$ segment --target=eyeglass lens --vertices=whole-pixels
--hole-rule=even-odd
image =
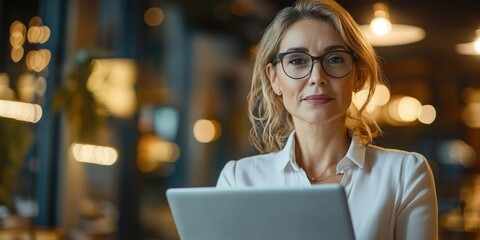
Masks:
[[[334,78],[341,78],[346,76],[351,70],[353,61],[351,56],[348,52],[338,51],[333,51],[319,57],[314,57],[306,53],[302,52],[294,52],[288,53],[283,56],[282,62],[282,66],[285,73],[291,78],[298,79],[306,77],[313,70],[314,59],[320,59],[322,67],[326,74]]]

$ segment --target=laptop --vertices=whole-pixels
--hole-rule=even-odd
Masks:
[[[169,188],[166,193],[168,202],[181,240],[254,240],[259,239],[263,240],[320,239],[354,239],[354,234],[344,188],[338,184],[324,184],[306,187],[261,188],[257,187],[228,189],[209,187],[179,188]]]

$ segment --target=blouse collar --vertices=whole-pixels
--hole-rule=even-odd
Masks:
[[[341,170],[347,168],[350,166],[355,165],[363,169],[365,162],[365,146],[354,136],[350,135],[352,139],[348,150],[344,158],[340,160],[337,166],[337,171],[343,171]],[[275,168],[278,172],[282,170],[289,165],[296,170],[300,170],[296,163],[295,158],[295,131],[292,131],[288,138],[286,143],[283,149],[276,153],[274,157],[275,164]]]

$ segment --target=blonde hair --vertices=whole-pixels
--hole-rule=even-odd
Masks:
[[[356,23],[347,11],[333,0],[302,0],[297,2],[291,7],[287,7],[280,11],[272,22],[266,29],[259,44],[254,52],[254,66],[251,89],[248,98],[248,108],[249,118],[252,125],[250,132],[250,140],[253,146],[261,153],[277,151],[282,149],[290,133],[294,128],[291,116],[284,107],[281,99],[274,93],[266,72],[266,67],[278,53],[280,43],[287,29],[294,23],[302,19],[319,19],[331,23],[336,29],[346,44],[355,54],[356,75],[362,83],[361,88],[367,88],[368,92],[367,100],[359,109],[351,104],[346,115],[346,128],[365,145],[370,144],[376,136],[381,134],[380,128],[365,110],[373,95],[377,83],[384,80],[378,62],[378,56],[372,47],[367,41]]]

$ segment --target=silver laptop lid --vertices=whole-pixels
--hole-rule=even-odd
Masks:
[[[249,240],[260,239],[264,240],[319,239],[354,239],[354,235],[347,202],[343,187],[338,184],[324,184],[309,187],[259,188],[237,188],[233,189],[205,188],[175,188],[167,190],[167,197],[181,240]]]

